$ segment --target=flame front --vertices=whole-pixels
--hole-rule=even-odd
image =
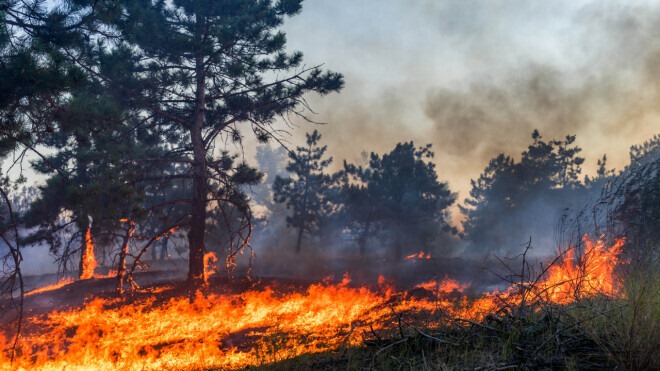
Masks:
[[[419,295],[413,291],[396,293],[384,277],[379,277],[378,288],[350,287],[350,277],[344,276],[342,282],[313,284],[305,289],[275,289],[270,286],[256,286],[237,294],[212,294],[198,297],[191,303],[187,297],[175,297],[167,301],[157,301],[162,291],[145,300],[115,299],[94,299],[81,308],[59,311],[29,318],[30,326],[19,344],[18,358],[12,367],[31,369],[77,369],[84,368],[100,370],[131,369],[172,369],[213,368],[232,369],[275,362],[307,353],[314,353],[360,344],[371,331],[392,331],[393,313],[406,313],[407,318],[418,316],[435,320],[439,326],[453,317],[481,322],[487,314],[496,314],[502,307],[502,302],[519,303],[524,300],[524,290],[515,285],[501,291],[490,292],[475,296],[463,293],[468,286],[447,278],[418,285],[417,289],[427,290],[428,295]],[[585,238],[585,253],[578,259],[572,251],[547,271],[545,276],[533,286],[537,297],[542,294],[552,303],[566,304],[581,297],[596,295],[619,295],[613,273],[624,241],[619,241],[608,250],[602,241],[593,242]],[[8,361],[5,354],[0,354],[0,365]],[[0,333],[0,338],[8,342],[11,336]]]

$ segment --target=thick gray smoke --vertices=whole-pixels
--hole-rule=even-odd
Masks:
[[[308,0],[301,15],[291,19],[286,27],[290,48],[304,51],[309,63],[321,63],[346,75],[346,88],[339,94],[321,98],[310,97],[311,106],[319,113],[311,118],[328,124],[319,128],[338,163],[345,159],[353,162],[363,150],[384,153],[400,141],[413,140],[418,144],[433,143],[439,173],[463,199],[469,189],[469,179],[478,177],[488,160],[500,152],[518,156],[529,143],[530,132],[536,128],[547,138],[559,138],[574,133],[586,159],[585,172],[593,173],[597,159],[607,152],[610,165],[620,169],[628,162],[627,147],[651,137],[657,130],[660,84],[660,30],[656,26],[660,20],[660,3],[640,1],[582,1],[522,2],[482,1],[362,1],[359,5],[343,0],[328,2]],[[291,142],[304,138],[304,132],[314,129],[301,121]]]

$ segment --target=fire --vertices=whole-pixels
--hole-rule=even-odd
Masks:
[[[204,254],[204,266],[205,272],[204,276],[208,284],[208,279],[217,272],[217,268],[216,264],[218,260],[216,253],[212,251],[210,251]]]
[[[56,290],[74,282],[74,279],[71,277],[65,277],[61,279],[56,283],[38,288],[39,289],[32,290],[26,293],[27,296],[29,296],[45,292]]]
[[[266,283],[253,283],[239,292],[215,292],[204,296],[200,294],[191,302],[188,297],[174,295],[175,287],[156,287],[131,298],[96,298],[79,307],[28,317],[29,324],[19,343],[18,357],[12,367],[19,369],[87,369],[104,370],[127,369],[234,369],[271,363],[307,353],[314,353],[362,344],[374,331],[384,334],[397,332],[393,315],[400,314],[410,318],[424,318],[425,323],[447,324],[454,318],[480,322],[488,315],[498,315],[503,308],[503,303],[518,304],[524,300],[520,285],[481,294],[468,293],[469,285],[446,277],[442,280],[421,283],[409,292],[397,292],[392,283],[381,275],[376,287],[356,287],[346,274],[338,284],[327,280],[301,289]],[[549,302],[567,304],[581,297],[596,295],[620,296],[613,273],[623,244],[622,239],[608,249],[602,241],[591,241],[585,237],[584,254],[568,253],[533,285],[523,289],[535,290],[535,298],[543,296]],[[0,339],[5,339],[5,349],[9,348],[11,335],[0,333]],[[6,353],[0,353],[0,365],[7,362]]]
[[[577,258],[575,249],[568,250],[564,259],[558,264],[550,267],[546,278],[541,286],[549,301],[561,304],[571,303],[576,298],[601,294],[616,296],[620,293],[620,288],[615,279],[614,269],[619,261],[619,256],[625,243],[624,239],[617,239],[614,245],[608,249],[602,240],[592,241],[585,234],[583,238],[584,246],[584,254]]]
[[[84,257],[81,266],[80,280],[91,279],[94,275],[94,271],[97,267],[97,263],[94,252],[94,246],[90,229],[88,228],[85,234],[85,246]]]
[[[427,260],[432,259],[430,253],[425,253],[424,251],[420,251],[419,253],[412,254],[405,257],[405,260],[419,259],[422,260],[422,259]]]
[[[446,276],[443,280],[439,282],[436,280],[431,280],[417,285],[413,288],[421,288],[431,292],[450,293],[456,291],[461,293],[471,285],[468,283],[462,284],[455,280]]]

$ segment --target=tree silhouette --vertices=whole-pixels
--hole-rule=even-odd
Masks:
[[[469,196],[460,208],[465,218],[463,222],[464,233],[477,250],[496,250],[506,249],[518,245],[515,235],[520,234],[518,238],[539,232],[539,228],[548,228],[554,224],[555,214],[566,207],[574,206],[584,195],[584,185],[580,182],[581,166],[585,159],[577,156],[581,149],[574,145],[575,136],[566,136],[564,140],[555,140],[545,141],[536,129],[532,134],[532,143],[522,154],[520,162],[515,162],[511,157],[501,154],[491,160],[479,178],[471,181],[472,188]],[[552,234],[550,230],[543,235]]]
[[[325,171],[332,162],[332,158],[324,158],[327,146],[318,147],[321,136],[316,129],[312,134],[306,134],[306,147],[297,147],[296,151],[289,154],[290,161],[285,169],[292,174],[292,177],[284,178],[277,176],[273,184],[274,200],[279,203],[286,203],[287,208],[293,213],[287,217],[287,225],[298,230],[295,248],[296,254],[301,251],[302,240],[305,233],[313,233],[319,230],[324,220],[332,211],[333,206],[330,201],[329,195],[333,180]]]
[[[456,231],[449,224],[449,208],[456,200],[456,195],[450,191],[447,183],[439,181],[435,169],[435,164],[430,161],[434,156],[431,146],[415,147],[413,142],[397,143],[391,152],[381,156],[371,153],[368,167],[345,165],[345,173],[355,178],[354,185],[346,186],[345,209],[349,222],[358,225],[359,231],[358,243],[362,252],[372,231],[379,230],[381,234],[385,233],[392,242],[393,255],[396,260],[402,259],[404,248],[415,249],[427,246],[442,231]]]

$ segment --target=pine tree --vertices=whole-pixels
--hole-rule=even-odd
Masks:
[[[392,231],[393,255],[397,261],[402,257],[404,246],[415,248],[427,246],[443,231],[457,232],[450,226],[448,208],[456,201],[456,195],[450,191],[447,182],[439,182],[434,163],[430,161],[434,156],[431,146],[415,147],[413,142],[397,143],[391,152],[380,156],[372,152],[368,168],[345,166],[346,171],[357,178],[356,186],[350,188],[346,209],[350,218],[357,218],[363,223],[361,236],[358,241],[362,251],[373,225],[380,225],[382,230]]]
[[[324,220],[331,212],[333,207],[329,199],[330,188],[333,182],[332,177],[324,173],[332,162],[332,157],[324,158],[327,146],[318,147],[321,136],[316,130],[312,133],[307,135],[307,147],[297,147],[296,151],[289,154],[290,160],[286,170],[294,176],[288,178],[276,177],[273,184],[274,200],[279,203],[286,203],[287,209],[292,209],[292,215],[287,218],[287,225],[297,229],[297,238],[295,248],[296,253],[301,252],[302,240],[305,233],[313,233],[319,230]]]
[[[187,199],[190,205],[190,215],[188,241],[190,250],[188,280],[194,288],[204,283],[204,262],[207,213],[209,202],[233,202],[221,193],[233,194],[240,184],[256,183],[259,179],[248,175],[258,175],[246,166],[228,167],[224,157],[214,158],[214,149],[227,141],[241,144],[244,128],[250,130],[263,142],[273,137],[275,119],[288,113],[301,114],[295,109],[304,104],[302,97],[307,92],[326,94],[339,90],[343,83],[341,75],[324,72],[318,67],[302,68],[302,53],[285,53],[285,35],[277,30],[286,16],[293,16],[301,10],[301,0],[264,1],[252,0],[232,0],[218,1],[188,0],[158,1],[144,0],[112,2],[101,18],[122,36],[111,48],[102,49],[98,60],[113,62],[107,64],[110,68],[100,67],[99,72],[113,87],[142,105],[148,119],[144,123],[167,133],[176,133],[178,141],[169,143],[171,150],[178,158],[174,160],[187,165],[186,171],[180,175],[192,179],[192,187]]]
[[[532,142],[522,154],[520,162],[515,162],[511,157],[501,154],[491,160],[479,178],[471,181],[472,188],[469,196],[460,208],[465,218],[463,222],[464,233],[477,248],[485,250],[509,249],[518,245],[522,236],[535,234],[540,226],[553,225],[556,213],[560,210],[572,207],[584,194],[584,187],[579,178],[584,159],[578,156],[581,149],[574,145],[575,136],[569,135],[563,140],[555,140],[545,141],[538,131],[534,130],[532,134]],[[516,230],[521,236],[511,237],[511,233],[502,233],[505,231]],[[529,214],[535,214],[531,219]]]

